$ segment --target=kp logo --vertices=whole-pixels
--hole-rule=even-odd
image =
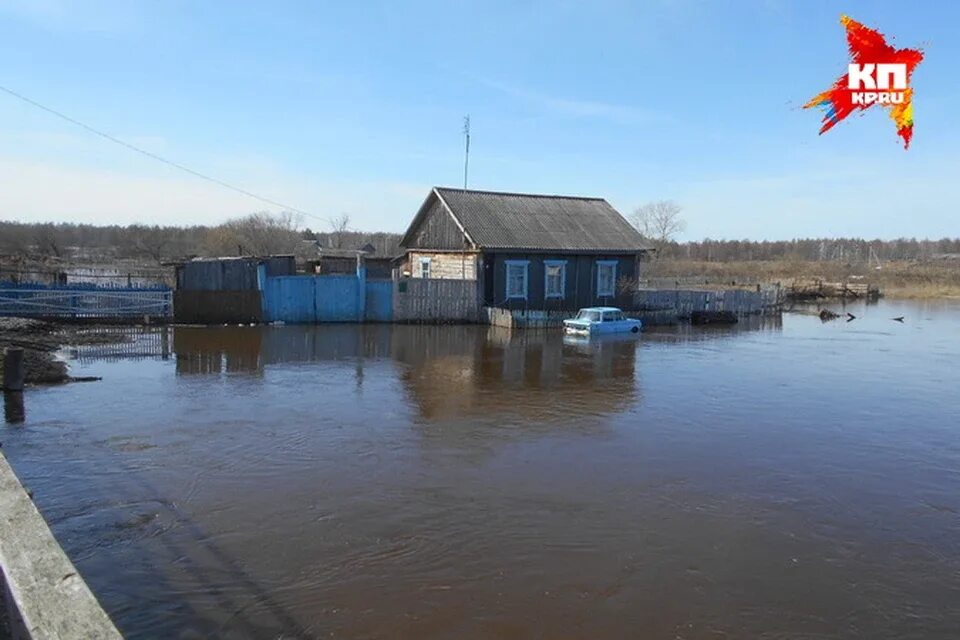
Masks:
[[[841,16],[841,24],[846,28],[848,47],[852,61],[848,66],[848,73],[837,80],[830,89],[819,94],[805,104],[803,108],[820,107],[825,110],[820,134],[824,133],[856,110],[865,110],[875,105],[890,109],[890,116],[894,121],[898,134],[903,140],[905,149],[909,147],[913,130],[912,89],[909,85],[913,71],[924,58],[920,49],[896,49],[888,45],[883,34],[876,30],[868,28],[846,16]]]

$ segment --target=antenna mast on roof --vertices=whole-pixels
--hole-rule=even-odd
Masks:
[[[467,190],[469,158],[470,140],[470,116],[466,115],[464,118],[463,131],[465,138],[465,154],[464,177],[464,190]]]

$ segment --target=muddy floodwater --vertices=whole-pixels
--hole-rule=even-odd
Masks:
[[[960,302],[885,303],[848,307],[857,320],[825,322],[806,314],[724,328],[648,330],[637,339],[566,340],[558,333],[506,333],[486,326],[356,326],[175,328],[153,331],[124,346],[84,347],[68,352],[73,375],[102,376],[102,381],[28,390],[23,425],[0,425],[3,450],[68,553],[121,630],[130,638],[956,638],[960,632]]]

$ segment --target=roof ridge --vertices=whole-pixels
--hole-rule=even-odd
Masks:
[[[605,198],[593,196],[584,196],[553,194],[542,194],[486,190],[468,189],[457,187],[434,186],[434,188],[443,191],[498,195],[528,197],[580,200],[597,201],[606,202]]]

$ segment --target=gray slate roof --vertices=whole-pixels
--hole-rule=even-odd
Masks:
[[[481,249],[514,249],[543,251],[638,252],[649,248],[639,232],[603,198],[595,198],[477,191],[438,187],[434,190],[445,203],[476,246]]]

